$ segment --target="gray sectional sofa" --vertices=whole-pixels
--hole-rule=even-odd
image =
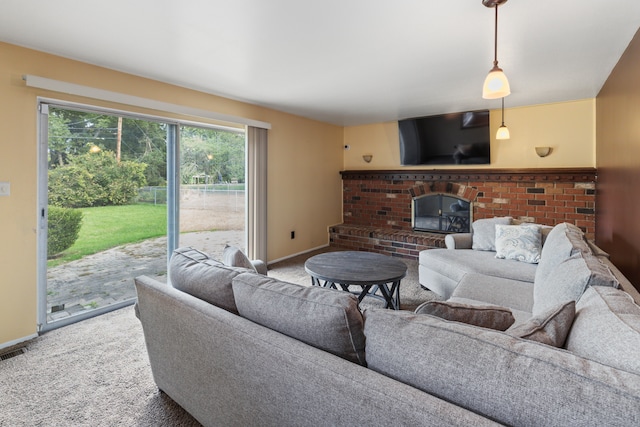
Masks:
[[[211,260],[207,255],[190,248],[181,248],[173,254],[170,267],[171,286],[143,276],[135,279],[138,296],[137,313],[143,327],[151,368],[156,384],[204,425],[316,426],[321,425],[535,425],[627,426],[640,424],[640,309],[618,284],[630,285],[616,269],[611,274],[615,281],[598,283],[585,280],[583,294],[572,300],[576,288],[571,281],[584,279],[585,275],[561,275],[567,280],[556,283],[572,290],[553,290],[534,311],[537,296],[532,289],[537,272],[515,280],[515,289],[526,288],[531,295],[483,299],[483,295],[513,294],[505,282],[486,279],[472,283],[462,279],[471,274],[484,274],[485,270],[463,274],[452,295],[464,286],[476,287],[456,302],[435,301],[449,311],[481,312],[480,320],[514,310],[515,323],[504,331],[457,321],[448,320],[420,306],[416,312],[373,309],[359,310],[356,297],[346,292],[286,283],[258,273],[248,265],[237,267]],[[548,251],[575,230],[561,227],[547,237]],[[582,266],[575,252],[568,267]],[[510,262],[494,258],[492,262]]]

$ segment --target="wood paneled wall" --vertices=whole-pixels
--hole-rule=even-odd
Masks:
[[[640,288],[640,199],[638,190],[640,186],[640,31],[639,29],[596,98],[596,153],[598,176],[598,182],[596,218],[596,243],[610,254],[612,261],[639,290]]]

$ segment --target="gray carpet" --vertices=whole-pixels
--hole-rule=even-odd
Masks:
[[[0,426],[199,426],[193,418],[156,387],[151,374],[140,323],[134,314],[132,306],[49,332],[28,343],[24,354],[0,361]],[[417,282],[417,263],[408,260],[409,271],[401,286],[401,300],[404,309],[409,309],[426,300],[435,299],[432,293],[421,289]],[[309,286],[310,280],[303,267],[303,263],[310,253],[271,266],[269,276]],[[365,305],[376,305],[376,301]]]

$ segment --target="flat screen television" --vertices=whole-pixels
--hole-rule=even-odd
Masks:
[[[480,110],[406,119],[399,121],[400,160],[402,165],[439,165],[462,164],[490,164],[490,143],[489,110]]]

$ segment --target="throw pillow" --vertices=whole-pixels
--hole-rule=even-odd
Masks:
[[[575,317],[575,301],[569,301],[548,310],[524,323],[507,330],[506,333],[512,336],[526,339],[561,348],[564,344]]]
[[[254,270],[255,272],[255,267],[243,252],[238,248],[234,246],[226,245],[223,251],[223,263],[228,266],[241,267]]]
[[[472,249],[476,250],[495,251],[495,225],[500,224],[507,225],[511,224],[512,217],[496,217],[494,218],[475,220],[472,225]]]
[[[231,284],[233,278],[239,274],[251,271],[241,267],[230,267],[210,258],[207,254],[190,247],[183,247],[174,250],[169,265],[169,274],[170,282],[173,287],[226,310],[237,314],[237,310]]]
[[[536,264],[540,261],[541,251],[541,226],[536,224],[507,225],[495,224],[496,234],[495,240],[496,252],[495,258],[506,259],[511,259],[523,262]]]
[[[247,319],[353,362],[366,366],[365,353],[364,319],[358,307],[358,298],[350,293],[325,288],[305,286],[284,282],[261,275],[246,273],[234,278],[232,286],[239,314]]]
[[[430,301],[422,304],[415,309],[415,314],[427,314],[439,317],[446,320],[459,322],[495,330],[505,331],[516,321],[510,309],[498,306],[474,305],[465,304],[446,301]]]

